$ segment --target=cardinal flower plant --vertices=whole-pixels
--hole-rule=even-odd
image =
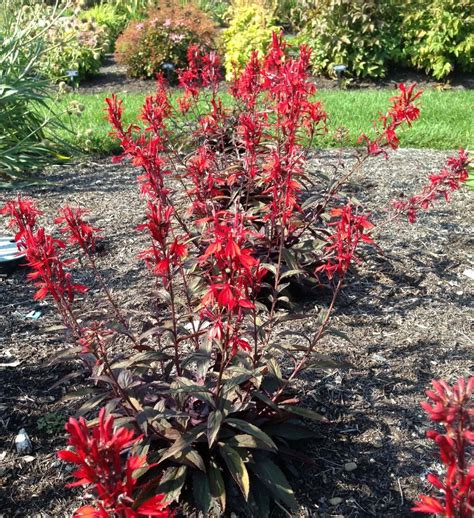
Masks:
[[[413,511],[426,514],[432,514],[450,518],[467,518],[473,515],[474,509],[474,464],[472,455],[474,442],[474,403],[473,399],[474,385],[474,376],[466,380],[461,378],[452,386],[441,380],[432,382],[433,390],[426,391],[431,403],[425,402],[421,404],[432,422],[442,425],[444,431],[428,430],[427,437],[433,441],[439,449],[441,461],[445,468],[444,478],[429,473],[427,480],[434,488],[440,492],[440,496],[436,497],[421,495]]]
[[[106,516],[109,511],[121,516],[166,516],[175,505],[218,514],[238,505],[253,516],[268,516],[273,501],[291,511],[298,505],[285,473],[289,460],[305,458],[291,447],[292,441],[311,437],[314,433],[300,422],[301,418],[324,421],[323,417],[300,405],[293,383],[303,370],[337,365],[317,351],[317,344],[331,331],[330,318],[340,290],[361,245],[372,247],[376,227],[369,214],[344,192],[345,183],[368,160],[398,147],[398,131],[418,119],[420,91],[401,84],[387,112],[375,122],[373,136],[362,135],[363,146],[352,168],[337,168],[331,177],[309,178],[305,169],[311,144],[325,131],[326,114],[308,74],[310,50],[302,45],[298,57],[291,57],[285,44],[276,33],[265,56],[253,52],[246,67],[229,87],[235,102],[228,109],[219,95],[220,64],[216,53],[204,54],[195,45],[188,49],[189,67],[178,74],[182,95],[172,102],[163,78],[158,76],[156,93],[146,98],[139,122],[128,126],[123,123],[123,103],[115,95],[105,101],[113,134],[120,142],[124,153],[116,160],[129,159],[139,172],[138,181],[144,204],[144,221],[137,229],[149,243],[139,257],[156,281],[154,325],[149,325],[150,316],[131,315],[108,286],[96,252],[100,231],[88,222],[85,209],[64,206],[55,221],[59,232],[50,233],[40,224],[40,212],[29,200],[19,197],[1,209],[16,230],[18,246],[25,253],[38,298],[52,297],[77,346],[69,350],[91,374],[93,393],[78,412],[83,415],[102,405],[98,426],[71,419],[67,426],[72,450],[59,453],[62,459],[78,465],[76,485],[93,484],[97,500],[92,516]],[[388,222],[406,214],[412,222],[416,213],[449,196],[467,177],[468,156],[462,150],[415,196],[389,205]],[[309,291],[327,287],[330,295],[312,334],[303,341],[291,321],[304,317],[290,311],[296,287],[302,285]],[[93,296],[73,276],[77,258],[76,248],[95,275],[110,310],[99,319],[85,317]]]

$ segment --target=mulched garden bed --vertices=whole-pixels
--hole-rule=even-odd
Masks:
[[[364,251],[364,261],[357,265],[337,305],[332,327],[349,335],[351,343],[329,336],[319,344],[319,351],[351,364],[351,368],[308,371],[298,389],[304,404],[326,415],[331,422],[317,426],[318,438],[301,446],[312,462],[295,465],[295,474],[291,479],[302,508],[297,516],[320,517],[412,517],[410,508],[418,493],[428,489],[423,479],[427,471],[439,468],[431,446],[424,436],[428,424],[419,405],[430,379],[442,377],[450,381],[474,371],[471,331],[474,282],[464,272],[473,266],[472,195],[467,189],[455,194],[451,203],[423,215],[415,225],[402,222],[383,231],[377,240],[384,254]],[[65,444],[61,418],[73,412],[72,401],[62,401],[68,386],[48,389],[65,375],[76,370],[73,364],[48,365],[46,361],[63,348],[61,325],[50,304],[33,302],[33,288],[27,283],[25,270],[0,277],[0,365],[19,363],[16,367],[0,366],[0,517],[63,517],[83,503],[80,491],[63,489],[69,474],[68,467],[56,459],[54,452]],[[97,224],[107,237],[99,262],[119,297],[130,302],[129,309],[140,312],[153,288],[147,273],[135,259],[145,242],[134,229],[143,219],[143,207],[134,178],[137,173],[127,164],[112,165],[109,159],[53,168],[45,175],[52,185],[33,188],[28,191],[50,218],[64,202],[91,208]],[[388,160],[371,160],[364,176],[354,177],[350,187],[352,195],[371,210],[382,207],[385,201],[408,193],[424,180],[429,171],[441,168],[447,153],[423,150],[400,150]],[[323,294],[316,300],[299,301],[295,310],[309,317],[292,325],[310,334],[318,309],[327,302]],[[336,160],[351,161],[352,151],[316,153],[310,168],[327,170]],[[20,428],[26,428],[35,448],[31,455],[21,457],[14,451],[14,438]],[[90,281],[87,271],[80,271],[80,281]],[[1,193],[1,205],[12,194]]]
[[[155,90],[155,81],[151,79],[136,79],[127,77],[125,67],[117,63],[113,55],[108,55],[98,75],[83,81],[77,91],[85,93],[137,92],[149,93]],[[415,82],[423,88],[436,87],[444,87],[445,83],[438,81],[423,73],[407,70],[395,70],[383,79],[355,79],[347,83],[347,88],[360,88],[358,89],[392,87],[400,82],[411,83]],[[474,75],[465,73],[449,78],[449,83],[453,88],[462,89],[474,89]],[[312,78],[318,89],[330,89],[339,88],[338,80],[319,76]]]

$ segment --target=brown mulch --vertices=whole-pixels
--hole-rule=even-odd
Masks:
[[[127,77],[125,67],[117,63],[113,55],[108,55],[97,76],[89,78],[81,83],[77,91],[83,93],[119,93],[136,92],[149,93],[155,91],[155,81],[151,79],[134,79]],[[392,87],[401,82],[411,83],[415,82],[423,88],[443,88],[447,85],[459,89],[474,89],[474,74],[465,74],[454,75],[444,82],[440,82],[425,74],[408,70],[393,70],[386,78],[374,80],[368,79],[354,79],[345,83],[346,87],[359,89]],[[338,80],[316,75],[313,80],[318,89],[330,89],[339,88]]]
[[[452,202],[422,215],[414,226],[404,222],[385,228],[377,240],[383,253],[365,250],[338,303],[332,327],[349,335],[350,342],[328,335],[319,345],[319,351],[350,363],[351,368],[307,371],[297,390],[304,404],[328,416],[329,424],[317,425],[318,438],[301,446],[312,462],[294,466],[292,481],[302,509],[296,516],[321,517],[412,517],[410,507],[419,492],[429,490],[423,479],[426,472],[440,467],[424,434],[428,424],[419,404],[431,379],[442,377],[451,382],[474,371],[472,350],[473,282],[464,272],[473,265],[472,193],[466,189],[453,195]],[[48,413],[64,418],[71,413],[71,402],[61,401],[69,385],[49,390],[53,384],[74,369],[74,364],[47,365],[47,360],[63,347],[60,323],[50,303],[35,303],[24,270],[0,277],[0,364],[20,362],[18,367],[0,367],[0,517],[66,517],[83,502],[81,491],[64,489],[70,470],[56,459],[55,451],[66,443],[60,426],[45,430],[39,427]],[[134,229],[143,219],[143,203],[137,192],[134,170],[127,164],[112,165],[109,159],[53,168],[45,175],[52,185],[32,188],[27,192],[51,218],[64,202],[92,208],[95,222],[108,238],[98,260],[119,298],[129,302],[129,309],[139,311],[146,306],[147,293],[152,295],[152,282],[135,257],[144,246],[143,239]],[[388,160],[376,159],[350,185],[351,194],[377,215],[388,200],[409,193],[422,183],[428,172],[440,168],[447,153],[427,150],[400,150]],[[310,334],[315,326],[315,312],[328,301],[324,296],[298,301],[295,311],[308,313],[308,320],[293,325]],[[338,158],[350,163],[352,152],[322,151],[310,163],[310,170],[327,170]],[[13,441],[20,428],[26,429],[33,443],[33,452],[27,457],[16,454]],[[79,271],[79,281],[92,282],[87,269]],[[0,194],[0,205],[12,195]],[[32,310],[41,312],[37,320],[31,318]]]

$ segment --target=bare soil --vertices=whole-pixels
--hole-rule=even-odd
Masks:
[[[293,484],[302,509],[295,516],[320,517],[407,517],[416,495],[429,489],[423,480],[428,470],[440,469],[433,448],[424,437],[428,424],[419,404],[431,379],[441,377],[451,382],[474,371],[472,336],[474,282],[464,272],[473,265],[473,216],[472,193],[466,189],[455,194],[451,203],[421,215],[417,224],[400,223],[384,229],[377,239],[382,252],[364,251],[363,260],[356,266],[337,305],[332,327],[349,335],[350,343],[332,335],[319,344],[320,352],[350,363],[351,368],[307,371],[297,388],[304,404],[326,415],[330,423],[316,426],[319,438],[300,446],[311,462],[294,466]],[[64,376],[77,371],[77,365],[70,363],[48,366],[48,360],[64,347],[64,334],[51,304],[35,302],[24,269],[0,277],[0,461],[0,517],[65,517],[84,502],[81,490],[63,489],[71,471],[56,459],[55,451],[66,444],[60,421],[75,410],[71,402],[62,400],[69,386],[50,387]],[[135,258],[144,245],[143,239],[134,229],[143,219],[143,205],[135,181],[136,171],[127,164],[111,164],[109,159],[52,168],[44,176],[51,184],[27,190],[51,219],[64,202],[92,208],[96,225],[104,229],[105,247],[98,260],[119,298],[129,302],[128,308],[139,316],[153,287],[148,275]],[[440,168],[448,154],[429,150],[400,150],[388,160],[376,159],[350,185],[351,194],[380,217],[385,202],[417,189],[429,172]],[[324,295],[315,299],[298,302],[295,311],[307,313],[308,319],[293,325],[308,333],[314,328],[317,310],[328,303]],[[310,169],[328,170],[339,159],[348,165],[354,157],[350,150],[315,153]],[[23,457],[15,452],[14,439],[20,428],[25,428],[34,444],[32,453]],[[58,418],[59,426],[40,427],[49,412]],[[86,269],[79,271],[79,279],[96,289]],[[0,206],[12,194],[0,193]],[[74,383],[83,383],[80,376]]]

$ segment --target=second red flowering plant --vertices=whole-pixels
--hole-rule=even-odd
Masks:
[[[362,135],[365,147],[352,168],[339,170],[319,190],[312,189],[305,171],[309,146],[325,128],[325,113],[308,75],[310,51],[302,46],[298,57],[290,57],[280,37],[276,34],[266,56],[252,55],[243,73],[232,83],[233,108],[225,108],[218,89],[220,69],[217,56],[192,47],[188,51],[189,68],[179,73],[183,94],[172,103],[164,79],[158,77],[156,94],[146,98],[139,124],[123,125],[122,104],[115,96],[107,100],[109,121],[126,157],[141,171],[138,177],[145,208],[145,220],[137,230],[145,233],[149,244],[140,256],[157,281],[156,298],[168,311],[153,316],[158,325],[146,330],[119,305],[107,285],[95,252],[99,231],[87,222],[85,210],[64,206],[56,221],[61,237],[52,237],[39,222],[40,213],[30,201],[20,198],[1,209],[16,229],[19,248],[24,251],[32,271],[30,278],[38,285],[37,298],[52,297],[77,346],[76,352],[94,381],[93,396],[78,413],[90,412],[102,404],[98,428],[89,431],[84,419],[69,421],[71,451],[61,452],[61,458],[79,465],[77,484],[94,484],[98,502],[76,516],[169,516],[174,505],[218,514],[241,505],[253,516],[269,516],[272,501],[292,511],[298,505],[284,471],[284,458],[301,457],[289,448],[289,441],[311,437],[313,433],[298,421],[302,418],[324,421],[320,415],[300,405],[291,384],[307,366],[330,361],[315,352],[318,341],[330,331],[330,316],[359,245],[372,245],[375,226],[369,215],[342,191],[346,181],[370,158],[398,147],[397,130],[419,118],[418,91],[402,84],[387,113],[379,118],[373,137]],[[281,336],[282,324],[300,316],[282,311],[291,303],[291,288],[296,282],[315,288],[325,284],[333,293],[312,336],[294,346]],[[429,177],[429,185],[408,200],[393,202],[386,223],[406,214],[412,223],[418,213],[455,190],[467,179],[467,154],[462,151],[438,173]],[[76,318],[78,294],[85,295],[87,288],[73,281],[70,248],[80,249],[103,290],[110,310],[104,319],[83,323]]]

